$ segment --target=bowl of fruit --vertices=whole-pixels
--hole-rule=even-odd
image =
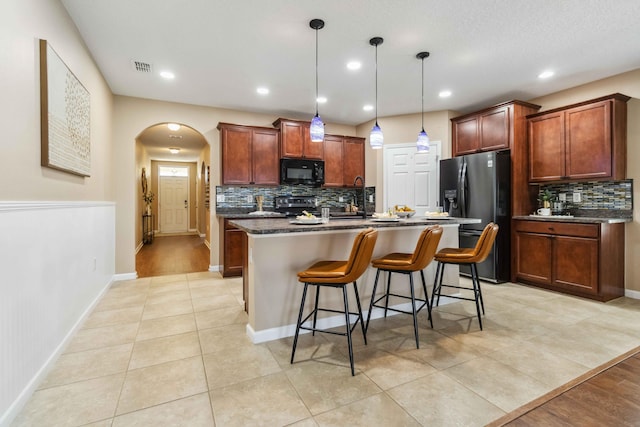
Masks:
[[[394,207],[394,211],[396,215],[401,218],[407,218],[411,217],[415,214],[415,210],[407,206],[401,206],[397,205]]]

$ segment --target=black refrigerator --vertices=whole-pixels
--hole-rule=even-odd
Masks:
[[[440,204],[451,217],[479,218],[481,223],[461,225],[459,229],[459,247],[474,247],[485,226],[490,222],[498,223],[499,229],[493,249],[485,261],[477,265],[479,278],[483,280],[498,283],[510,280],[510,222],[511,217],[510,206],[510,150],[480,153],[456,157],[440,161]],[[460,265],[461,274],[471,276],[470,266]]]

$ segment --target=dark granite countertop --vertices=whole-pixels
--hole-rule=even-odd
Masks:
[[[216,216],[224,218],[245,219],[276,218],[285,218],[285,215],[274,211],[262,211],[262,213],[257,213],[257,211],[253,211],[248,209],[234,208],[229,208],[227,209],[221,209],[216,212]]]
[[[481,219],[465,218],[442,218],[436,219],[418,218],[401,219],[397,222],[377,221],[373,218],[361,219],[363,218],[357,218],[331,219],[327,224],[298,224],[292,223],[290,219],[282,218],[252,219],[235,219],[231,221],[231,224],[250,234],[265,234],[294,233],[316,231],[324,231],[358,229],[367,227],[382,228],[399,227],[422,226],[437,224],[448,225],[454,225],[480,223]]]
[[[632,222],[633,219],[631,211],[611,210],[582,210],[573,212],[571,216],[563,215],[552,215],[548,216],[536,215],[532,215],[514,216],[513,219],[522,220],[547,221],[552,221],[572,223],[590,223],[594,224],[603,223],[623,223]]]

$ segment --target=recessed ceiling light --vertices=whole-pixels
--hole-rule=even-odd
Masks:
[[[172,154],[178,154],[180,152],[180,148],[174,147],[170,147],[169,150]]]
[[[258,87],[256,91],[257,91],[258,94],[265,95],[270,93],[269,89],[265,87]]]
[[[327,102],[327,98],[325,97],[320,96],[315,100],[319,103],[325,103]]]
[[[174,79],[175,77],[174,73],[167,71],[162,71],[161,73],[160,71],[160,76],[166,79]]]
[[[167,126],[171,131],[178,131],[181,127],[181,125],[176,123],[168,123]]]
[[[440,92],[439,93],[439,97],[444,98],[448,97],[452,95],[452,92],[448,90],[444,90]]]
[[[362,64],[358,61],[351,61],[347,63],[347,68],[350,70],[356,70],[360,69]]]
[[[538,78],[542,79],[546,79],[552,77],[554,74],[554,72],[549,70],[543,72],[538,75]]]
[[[363,105],[363,110],[366,111],[372,111],[374,107],[371,105],[365,105],[364,107]]]

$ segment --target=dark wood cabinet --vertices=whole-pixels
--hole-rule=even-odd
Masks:
[[[220,132],[222,181],[222,185],[245,185],[249,184],[264,185],[279,185],[279,161],[278,138],[279,132],[275,129],[237,125],[224,123],[219,123],[217,128]]]
[[[527,122],[526,117],[538,111],[541,106],[517,100],[513,100],[486,108],[481,110],[451,119],[452,125],[452,152],[454,157],[472,153],[510,149],[511,163],[511,209],[512,215],[523,215],[531,213],[536,205],[537,189],[529,184],[528,173]]]
[[[630,98],[620,94],[608,96],[528,116],[529,166],[529,180],[534,183],[541,182],[577,180],[601,180],[606,179],[621,180],[626,178],[626,102]]]
[[[509,109],[510,105],[500,105],[489,109],[456,118],[452,120],[453,127],[452,138],[453,155],[456,156],[486,151],[493,151],[510,148],[510,136],[509,132],[511,125],[510,121],[511,117]]]
[[[364,177],[365,170],[364,153],[364,138],[345,136],[325,135],[324,147],[325,175],[325,187],[352,187],[356,176],[360,176]]]
[[[606,301],[624,295],[624,223],[607,224],[567,223],[566,222],[514,220],[515,244],[514,248],[515,264],[513,281],[518,281],[575,295]]]
[[[222,257],[221,263],[222,267],[222,273],[223,277],[241,276],[242,274],[244,253],[243,249],[244,241],[247,237],[245,232],[235,227],[229,223],[229,219],[225,218],[222,225],[221,236],[223,236],[222,249],[220,253]]]
[[[310,138],[310,122],[298,121],[279,118],[272,124],[276,128],[280,130],[280,157],[294,158],[323,159],[324,153],[324,146],[322,142],[312,142]]]

